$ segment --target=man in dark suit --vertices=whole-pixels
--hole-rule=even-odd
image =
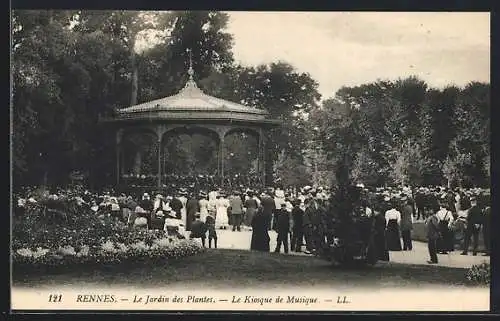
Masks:
[[[292,218],[292,225],[293,223],[292,231],[291,250],[297,252],[301,252],[301,249],[303,240],[304,230],[303,221],[304,211],[300,207],[300,200],[294,200],[294,207],[291,212]]]
[[[286,209],[286,203],[282,203],[280,209],[276,211],[276,221],[277,243],[275,251],[276,253],[280,253],[281,244],[283,244],[285,254],[289,252],[288,235],[290,231],[290,218],[289,213]]]
[[[230,223],[233,227],[232,226],[232,231],[240,231],[241,229],[241,223],[243,215],[243,204],[242,200],[238,191],[234,191],[229,199],[229,200],[231,211],[231,216]]]
[[[489,200],[488,199],[485,208],[484,206],[483,213],[483,234],[485,249],[485,256],[489,256],[490,254],[490,246],[491,248],[490,239],[490,230],[491,212],[491,208],[489,204]]]
[[[319,226],[320,212],[320,207],[316,199],[316,192],[312,191],[307,201],[306,207],[303,218],[304,232],[306,243],[306,250],[304,253],[308,254],[312,254],[317,248],[316,235],[317,237],[317,230]]]
[[[473,239],[473,256],[477,255],[478,242],[480,229],[482,220],[482,215],[481,208],[479,207],[475,198],[471,198],[470,202],[472,207],[469,210],[467,218],[467,225],[465,233],[464,246],[463,253],[462,251],[461,255],[467,255],[470,243],[471,236]]]
[[[194,193],[191,193],[189,198],[186,204],[186,229],[187,231],[191,231],[191,226],[193,222],[195,219],[195,214],[200,211],[199,207],[199,203],[198,199],[194,196]]]
[[[183,207],[183,205],[180,199],[179,198],[180,195],[178,193],[177,196],[173,198],[170,202],[170,207],[171,207],[173,211],[175,211],[177,219],[181,219],[182,218],[181,213],[181,211]]]
[[[401,221],[400,225],[401,233],[403,241],[403,250],[412,250],[412,246],[411,233],[413,226],[413,208],[411,204],[411,201],[404,196],[401,200],[403,204],[401,211]]]
[[[437,212],[433,211],[431,215],[425,220],[427,234],[428,244],[428,249],[430,257],[430,261],[427,262],[430,264],[438,264],[437,249],[437,241],[440,236],[439,225],[439,221],[436,215]]]
[[[200,213],[195,213],[195,216],[194,214],[195,220],[192,222],[191,227],[190,239],[196,238],[200,238],[202,242],[202,246],[205,247],[205,243],[206,237],[207,227],[205,223],[206,222],[201,221],[200,217]]]
[[[273,198],[271,197],[269,192],[266,192],[264,196],[262,197],[261,202],[262,210],[263,214],[266,218],[268,221],[268,230],[271,230],[272,216],[276,208],[275,202]]]

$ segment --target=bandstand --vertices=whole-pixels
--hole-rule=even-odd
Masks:
[[[270,129],[275,128],[281,124],[278,120],[270,119],[268,111],[225,100],[205,94],[197,85],[194,79],[194,72],[191,61],[188,71],[189,78],[183,89],[174,95],[121,109],[118,109],[114,117],[100,119],[108,125],[112,125],[116,133],[116,185],[119,186],[124,175],[122,139],[128,132],[139,130],[153,134],[157,141],[158,147],[157,152],[156,187],[161,188],[165,183],[162,174],[162,157],[168,157],[168,155],[162,155],[162,144],[167,135],[178,133],[200,133],[210,136],[215,140],[217,148],[217,171],[222,183],[224,179],[226,158],[224,154],[224,146],[227,135],[236,132],[246,132],[256,137],[258,142],[257,171],[261,183],[268,185],[270,178],[266,173],[272,172],[272,161],[267,159],[267,135]]]

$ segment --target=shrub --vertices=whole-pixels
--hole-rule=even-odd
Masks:
[[[58,267],[69,267],[77,265],[96,264],[107,265],[128,262],[165,260],[194,255],[203,251],[203,247],[195,241],[166,235],[163,230],[153,230],[133,229],[121,222],[111,219],[105,215],[98,216],[86,207],[62,203],[61,210],[63,220],[59,217],[48,216],[40,205],[27,207],[24,215],[13,215],[12,256],[14,270],[36,269],[43,270]]]
[[[466,279],[469,283],[476,284],[484,284],[489,285],[491,280],[491,268],[489,263],[485,262],[482,263],[478,265],[474,265],[467,271],[466,275]]]

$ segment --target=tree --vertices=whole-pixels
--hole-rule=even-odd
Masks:
[[[159,18],[158,27],[166,36],[152,48],[145,50],[139,61],[139,80],[142,84],[139,93],[139,100],[144,101],[172,95],[182,88],[187,79],[187,69],[189,58],[187,50],[191,50],[193,65],[195,72],[195,80],[201,80],[209,76],[213,71],[222,72],[233,64],[232,45],[232,36],[225,31],[228,20],[228,15],[220,12],[206,11],[181,11],[163,15]]]

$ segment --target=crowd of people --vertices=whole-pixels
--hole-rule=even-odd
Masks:
[[[203,245],[217,248],[218,229],[230,229],[236,233],[245,230],[252,230],[250,249],[260,251],[270,251],[269,230],[275,230],[277,236],[275,252],[292,251],[313,254],[317,252],[328,237],[328,232],[335,206],[334,192],[327,187],[313,187],[309,186],[288,188],[281,186],[257,190],[235,185],[231,190],[210,189],[210,180],[206,177],[197,181],[186,180],[168,189],[120,193],[110,190],[99,193],[93,193],[83,188],[60,190],[48,192],[47,205],[52,210],[57,210],[57,199],[73,198],[78,206],[86,206],[98,216],[106,216],[127,224],[132,228],[157,229],[183,237],[200,239]],[[429,263],[438,263],[437,254],[445,254],[455,249],[456,233],[464,232],[462,254],[467,256],[472,238],[472,254],[476,255],[478,251],[478,237],[482,228],[486,255],[489,255],[490,211],[489,190],[476,188],[472,189],[433,187],[425,187],[414,189],[407,187],[368,188],[362,185],[357,185],[361,197],[353,203],[348,211],[357,211],[361,216],[375,216],[375,242],[378,249],[377,259],[389,261],[389,251],[412,251],[412,231],[414,223],[420,220],[426,224],[430,258]],[[38,202],[33,191],[28,190],[21,196],[17,196],[16,213],[22,213],[27,204]]]
[[[173,192],[179,187],[189,187],[193,190],[210,190],[214,188],[214,186],[223,186],[230,189],[235,188],[240,189],[244,186],[258,186],[262,185],[262,176],[254,174],[243,174],[225,175],[223,178],[216,173],[211,174],[193,174],[189,175],[167,174],[162,174],[162,181],[163,189],[167,190],[167,192]],[[142,175],[130,173],[122,175],[121,179],[124,185],[129,186],[133,188],[140,187],[154,186],[157,182],[157,175]]]

